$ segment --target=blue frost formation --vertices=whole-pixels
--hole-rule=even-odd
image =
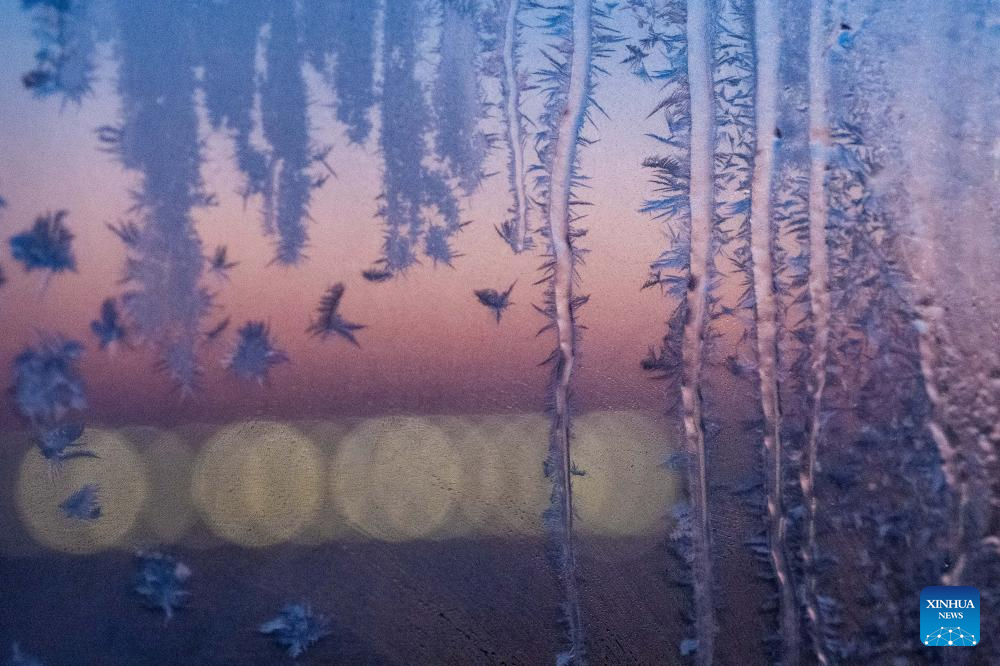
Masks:
[[[301,603],[291,603],[284,606],[276,617],[261,624],[258,629],[261,634],[273,635],[276,643],[287,650],[288,655],[293,658],[300,656],[309,647],[324,637],[330,634],[329,622],[325,616],[314,614],[309,605]]]
[[[438,53],[440,60],[432,94],[432,102],[435,119],[435,151],[466,195],[472,194],[484,179],[483,165],[493,142],[493,137],[483,132],[480,126],[487,112],[480,78],[483,50],[480,37],[479,3],[474,0],[442,0],[441,38]]]
[[[317,316],[307,329],[307,333],[325,340],[332,335],[340,335],[356,346],[359,346],[353,332],[365,328],[364,325],[352,323],[344,319],[338,311],[340,302],[345,291],[344,283],[337,283],[329,288],[322,298],[317,310]]]
[[[205,337],[207,341],[211,341],[217,339],[228,327],[230,323],[230,318],[226,317],[206,332]]]
[[[29,272],[36,269],[46,270],[54,274],[68,270],[75,271],[76,263],[71,244],[74,237],[64,223],[68,211],[60,210],[54,213],[47,213],[36,218],[32,228],[14,236],[9,240],[13,257],[24,265],[25,270]]]
[[[37,348],[30,346],[18,355],[14,362],[15,377],[13,390],[15,402],[22,415],[29,420],[34,430],[41,453],[56,469],[66,460],[82,457],[98,457],[92,452],[77,447],[84,430],[83,424],[68,418],[87,407],[84,386],[78,367],[79,358],[83,352],[82,344],[56,334],[43,336]]]
[[[79,103],[91,91],[94,68],[93,62],[95,45],[93,30],[88,13],[90,3],[85,0],[22,0],[23,9],[33,13],[34,35],[40,45],[35,54],[35,67],[21,77],[23,85],[37,96],[43,97],[60,93],[65,100]]]
[[[384,161],[383,189],[378,215],[383,218],[385,228],[382,254],[371,274],[399,275],[417,263],[420,249],[434,263],[450,264],[456,256],[451,247],[451,237],[462,228],[458,205],[448,184],[447,174],[424,163],[427,152],[426,135],[430,127],[430,115],[425,102],[423,89],[416,76],[418,38],[421,32],[422,12],[418,3],[394,2],[386,4],[384,16],[383,59],[383,93],[380,105],[382,126],[379,143]]]
[[[238,377],[242,379],[256,380],[263,385],[266,381],[271,367],[284,363],[289,360],[285,353],[275,348],[270,338],[270,333],[267,325],[259,321],[249,321],[236,332],[238,337],[236,346],[225,362],[225,367]]]
[[[141,596],[148,607],[163,612],[165,617],[165,623],[172,619],[174,611],[185,606],[191,594],[183,587],[192,573],[188,567],[171,556],[157,551],[140,551],[137,555],[139,569],[136,578],[134,591]]]
[[[35,657],[26,653],[22,652],[18,643],[14,641],[11,648],[11,656],[5,662],[6,666],[43,666],[43,662]]]
[[[66,517],[81,520],[95,520],[100,518],[102,510],[99,498],[99,486],[95,484],[86,484],[58,505]]]
[[[37,347],[29,346],[14,359],[15,380],[14,385],[14,397],[19,411],[35,426],[53,427],[72,411],[83,410],[86,406],[83,381],[78,367],[78,361],[83,352],[83,345],[76,341],[66,339],[57,334],[43,336]]]
[[[41,427],[38,436],[40,451],[45,458],[57,466],[66,460],[83,457],[98,458],[96,454],[88,450],[76,448],[82,445],[79,440],[83,433],[84,429],[83,425],[78,423],[66,423],[61,425]]]
[[[302,29],[309,62],[322,74],[328,85],[336,93],[336,118],[346,126],[348,139],[353,143],[362,144],[369,136],[372,126],[369,113],[376,100],[374,86],[375,22],[379,4],[370,2],[332,2],[328,0],[305,0],[302,4]]]
[[[203,70],[201,83],[209,122],[214,130],[226,129],[231,133],[235,146],[236,165],[245,178],[242,194],[245,200],[252,196],[261,195],[272,188],[267,155],[252,144],[251,135],[255,128],[253,117],[254,101],[258,83],[258,75],[255,62],[260,33],[267,19],[268,0],[245,0],[201,3],[194,8],[196,14],[197,46]]]
[[[160,365],[184,395],[197,389],[200,369],[197,346],[201,336],[201,320],[208,314],[211,298],[201,284],[205,266],[202,245],[194,226],[192,209],[212,203],[212,198],[204,193],[200,172],[201,159],[197,117],[194,106],[196,64],[190,42],[192,16],[168,3],[136,3],[123,0],[115,3],[120,34],[118,46],[121,60],[118,83],[122,101],[122,126],[101,128],[99,137],[106,148],[117,155],[123,166],[142,175],[132,211],[138,221],[115,230],[129,249],[124,278],[128,286],[121,301],[136,335],[158,351]],[[149,25],[160,26],[151,34]]]
[[[494,312],[497,323],[499,323],[503,312],[512,304],[509,299],[511,293],[516,283],[510,285],[505,291],[501,291],[493,289],[480,289],[473,292],[480,303]]]
[[[106,225],[108,229],[114,233],[123,244],[128,248],[133,248],[137,247],[141,236],[139,227],[134,221],[122,221],[117,226],[110,223]],[[105,140],[113,142],[116,141],[117,133],[109,128],[102,128],[99,133],[106,130],[112,132],[104,138],[106,139],[100,139],[104,144]]]
[[[227,246],[223,245],[217,247],[209,261],[209,271],[220,278],[228,280],[228,272],[232,269],[239,265],[239,262],[231,261],[228,256]]]
[[[485,20],[491,40],[491,52],[484,64],[484,70],[499,79],[501,96],[500,117],[505,133],[507,157],[508,182],[513,204],[507,210],[509,216],[499,225],[495,225],[496,231],[516,254],[533,248],[528,219],[528,212],[532,202],[528,194],[525,147],[527,138],[525,127],[527,119],[521,109],[520,93],[528,89],[526,73],[519,70],[520,63],[519,52],[521,41],[520,0],[502,0],[497,2],[493,11],[488,13]]]
[[[573,209],[581,203],[574,194],[586,177],[579,173],[578,146],[589,143],[582,130],[593,109],[602,110],[593,98],[595,58],[607,57],[618,37],[607,21],[614,4],[598,7],[589,0],[548,6],[537,4],[543,11],[542,25],[555,44],[543,53],[546,62],[536,73],[545,98],[536,145],[540,163],[534,166],[546,221],[545,233],[548,243],[545,262],[541,267],[546,285],[544,305],[537,309],[550,320],[541,330],[554,330],[556,346],[545,362],[552,365],[550,396],[551,423],[548,452],[544,465],[545,476],[551,480],[550,504],[543,515],[552,565],[563,595],[562,618],[566,631],[565,643],[556,660],[560,666],[577,666],[586,663],[586,642],[579,588],[574,531],[572,437],[572,376],[577,363],[578,313],[589,297],[575,294],[577,279],[576,268],[584,251],[575,244],[586,232],[575,225],[581,217]]]
[[[126,332],[114,299],[108,298],[102,302],[100,317],[90,323],[91,330],[98,339],[101,350],[116,346],[117,344],[125,342]]]
[[[293,3],[277,2],[272,6],[270,34],[266,49],[266,77],[259,86],[263,136],[272,149],[267,158],[268,184],[264,191],[265,232],[277,234],[275,261],[284,265],[294,265],[302,259],[307,237],[305,222],[314,181],[309,169],[315,160],[323,163],[323,156],[313,156],[310,146],[307,107],[307,92],[303,72],[305,54],[296,25],[295,8]],[[314,182],[318,187],[325,179]]]

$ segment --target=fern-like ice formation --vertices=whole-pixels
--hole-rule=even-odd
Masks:
[[[258,629],[260,633],[273,636],[274,641],[280,646],[285,649],[289,657],[296,658],[300,656],[312,645],[330,634],[330,622],[325,616],[313,612],[310,605],[302,603],[289,603],[283,607],[275,617],[261,624]]]
[[[82,376],[79,369],[79,362],[84,350],[82,343],[55,334],[43,334],[37,346],[29,346],[14,359],[14,400],[19,411],[33,426],[46,428],[56,426],[72,413],[82,411],[87,405]]]
[[[275,262],[284,265],[293,265],[303,259],[308,237],[306,226],[309,204],[314,186],[322,185],[325,179],[315,180],[309,169],[315,163],[325,164],[323,157],[311,146],[307,111],[308,97],[303,69],[305,52],[299,33],[294,3],[279,3],[271,5],[269,36],[265,48],[265,74],[260,85],[261,127],[263,136],[271,148],[265,155],[268,179],[263,192],[265,233],[276,236]]]
[[[756,354],[759,386],[764,423],[763,441],[765,456],[764,474],[767,512],[767,536],[769,563],[773,569],[778,591],[778,610],[781,664],[795,666],[799,663],[801,630],[796,585],[789,562],[791,556],[787,538],[783,436],[778,370],[778,313],[773,258],[776,239],[772,238],[772,193],[774,181],[775,145],[778,133],[779,69],[782,39],[778,3],[771,0],[756,0],[753,19],[756,78],[754,106],[756,152],[753,164],[750,219],[750,243],[755,311]]]
[[[682,375],[681,396],[687,448],[692,458],[692,473],[688,476],[694,514],[696,554],[693,575],[695,610],[695,629],[698,642],[697,662],[712,664],[716,631],[714,602],[712,596],[713,582],[708,494],[708,481],[700,380],[705,330],[710,256],[715,207],[713,159],[715,139],[710,16],[710,4],[703,0],[690,0],[686,11],[687,59],[687,76],[690,118],[689,171],[690,242],[689,277],[682,342]]]
[[[13,258],[22,264],[26,272],[40,270],[47,271],[49,276],[59,273],[76,270],[76,260],[72,248],[72,243],[74,236],[65,223],[68,211],[60,210],[53,213],[47,213],[36,218],[31,228],[10,238],[9,244]]]
[[[550,407],[552,411],[549,451],[544,468],[553,485],[545,520],[554,567],[563,592],[563,618],[566,628],[566,646],[556,659],[558,664],[585,664],[585,641],[573,528],[574,509],[572,491],[573,463],[571,453],[572,429],[571,383],[577,359],[577,313],[588,297],[574,294],[577,278],[577,268],[582,252],[575,242],[586,233],[575,225],[579,218],[572,208],[580,202],[573,193],[583,178],[579,172],[578,147],[589,142],[582,134],[585,122],[591,118],[592,109],[601,109],[593,99],[595,59],[609,56],[611,45],[620,39],[607,21],[613,6],[596,6],[592,0],[574,0],[560,5],[535,4],[548,35],[555,41],[551,52],[544,53],[548,64],[537,72],[537,79],[546,96],[536,143],[540,163],[533,168],[538,173],[537,182],[544,203],[545,233],[548,243],[546,262],[542,266],[546,287],[544,307],[538,309],[551,320],[542,330],[554,330],[557,345],[547,360],[553,367]]]
[[[224,362],[224,366],[239,379],[255,381],[262,386],[267,382],[272,367],[288,362],[288,356],[274,345],[268,325],[260,321],[249,321],[238,330],[236,344]]]
[[[186,606],[191,593],[185,587],[192,572],[187,566],[170,555],[159,551],[140,551],[136,554],[138,569],[135,581],[134,590],[149,608],[163,613],[165,625],[173,618],[175,611]]]
[[[523,3],[519,0],[500,0],[495,7],[494,18],[496,25],[496,56],[493,60],[495,72],[500,82],[501,98],[500,109],[507,151],[507,173],[512,202],[507,212],[509,217],[494,228],[516,254],[533,248],[529,218],[529,211],[532,205],[528,190],[527,161],[525,150],[527,142],[526,118],[521,109],[521,92],[526,86],[525,73],[520,70],[520,50],[523,27],[520,16]]]
[[[431,97],[435,123],[435,152],[466,196],[476,192],[485,175],[483,166],[494,139],[481,129],[487,110],[481,79],[481,73],[485,51],[482,38],[482,12],[479,0],[441,0],[440,42],[437,49],[439,60]]]
[[[91,521],[100,518],[102,510],[99,496],[100,488],[95,484],[85,484],[60,503],[59,507],[65,516],[76,520]]]
[[[418,3],[392,2],[384,6],[382,97],[380,101],[381,128],[379,146],[384,160],[383,185],[378,213],[384,224],[382,253],[371,270],[366,272],[365,278],[376,283],[400,274],[417,264],[421,253],[435,264],[450,265],[457,255],[451,245],[453,236],[462,228],[459,207],[452,192],[445,171],[426,164],[427,146],[426,135],[432,125],[422,86],[416,75],[418,58],[417,45],[422,31],[422,12]]]
[[[651,350],[642,367],[668,379],[679,398],[686,448],[681,467],[686,473],[689,501],[674,509],[676,527],[672,540],[683,564],[689,569],[677,581],[691,587],[693,599],[692,634],[678,647],[683,656],[694,656],[699,663],[711,663],[714,651],[715,622],[711,544],[708,511],[708,479],[699,382],[707,292],[707,278],[714,219],[714,124],[709,9],[706,2],[687,2],[630,3],[645,36],[636,44],[630,44],[626,61],[636,75],[645,80],[663,82],[663,97],[650,115],[661,114],[665,122],[665,132],[651,135],[665,153],[645,160],[643,165],[652,170],[656,196],[645,203],[642,210],[663,221],[668,242],[665,250],[651,265],[651,274],[644,287],[658,286],[678,304],[668,317],[666,334],[659,350]]]
[[[123,308],[137,337],[157,349],[160,367],[165,370],[183,395],[194,391],[199,385],[200,365],[198,345],[202,319],[208,314],[212,298],[201,283],[205,268],[202,245],[194,225],[193,209],[214,202],[204,191],[200,174],[201,150],[194,101],[196,87],[194,50],[187,40],[191,32],[190,17],[164,4],[131,3],[123,0],[116,3],[121,63],[118,84],[122,99],[122,126],[101,128],[99,136],[106,149],[116,154],[124,167],[134,170],[142,177],[134,196],[135,230],[123,228],[128,253],[124,279],[127,286],[122,298]],[[149,25],[161,26],[162,30],[151,35]]]
[[[324,340],[333,335],[338,335],[356,346],[360,346],[355,337],[354,332],[364,328],[365,325],[354,323],[347,320],[339,313],[340,304],[346,289],[343,283],[336,283],[327,289],[316,310],[317,317],[312,321],[307,329],[307,333]]]
[[[809,180],[809,230],[810,246],[809,293],[814,331],[812,342],[812,364],[810,388],[812,408],[805,460],[800,476],[806,511],[805,541],[802,552],[806,578],[804,596],[807,616],[810,622],[813,647],[817,661],[822,666],[829,663],[825,639],[824,615],[820,609],[816,567],[818,555],[816,536],[816,516],[818,505],[815,489],[817,460],[822,426],[821,413],[826,382],[830,309],[826,228],[828,214],[826,192],[826,167],[830,145],[829,122],[827,116],[827,42],[830,30],[828,26],[828,0],[812,0],[810,7],[809,42],[809,86],[808,90],[810,153]]]
[[[379,4],[374,2],[351,2],[323,0],[305,0],[302,4],[302,34],[306,45],[308,60],[323,77],[336,96],[336,117],[346,127],[347,137],[352,143],[361,144],[368,138],[372,128],[369,112],[376,102],[374,86],[375,27]]]
[[[95,39],[91,13],[93,5],[85,0],[22,0],[23,9],[32,13],[33,33],[39,44],[35,57],[35,67],[22,76],[22,84],[40,98],[58,94],[65,100],[80,104],[92,90],[95,67],[94,63]]]

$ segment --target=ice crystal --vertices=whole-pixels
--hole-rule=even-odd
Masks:
[[[95,484],[85,484],[61,503],[59,507],[67,517],[79,520],[95,520],[100,518],[102,510],[99,498],[100,487]]]
[[[228,279],[228,272],[232,269],[239,265],[239,262],[231,261],[228,256],[228,251],[226,245],[221,245],[216,248],[212,256],[208,261],[208,268],[210,272],[223,279]]]
[[[14,641],[11,648],[11,656],[5,662],[5,666],[43,666],[43,662],[39,659],[31,655],[22,652],[18,643]]]
[[[131,248],[136,248],[139,242],[141,233],[137,224],[132,221],[121,221],[117,226],[110,223],[106,225],[109,230],[113,232],[126,247]]]
[[[492,288],[476,290],[473,292],[480,303],[494,312],[498,324],[503,313],[512,303],[508,300],[516,282],[510,285],[505,291],[500,291]]]
[[[326,0],[307,0],[302,3],[303,13],[302,30],[309,60],[324,77],[336,94],[336,115],[338,120],[346,126],[348,139],[353,143],[363,143],[370,133],[372,125],[368,115],[376,100],[374,84],[375,27],[378,4],[366,2],[330,2]]]
[[[36,218],[32,228],[12,237],[10,243],[12,254],[15,259],[23,264],[26,271],[38,269],[47,270],[54,274],[68,270],[75,271],[76,263],[71,244],[74,237],[64,223],[68,211],[60,210],[54,213],[47,213]]]
[[[451,238],[462,228],[458,206],[444,172],[425,163],[430,116],[416,71],[419,56],[417,50],[422,20],[418,6],[412,3],[394,2],[386,5],[384,15],[383,61],[384,67],[381,112],[382,129],[379,142],[384,161],[383,189],[379,210],[385,226],[382,254],[377,263],[387,273],[397,276],[418,263],[417,252],[423,240],[425,254],[435,262],[449,264],[455,255],[450,248]]]
[[[332,335],[339,335],[346,339],[354,345],[359,346],[353,332],[365,328],[363,325],[350,322],[343,318],[338,311],[340,303],[345,291],[344,283],[336,283],[329,288],[322,298],[316,311],[318,316],[307,328],[307,333],[325,340]]]
[[[37,347],[29,346],[14,360],[15,377],[14,390],[15,401],[20,412],[34,424],[55,424],[71,411],[84,409],[86,405],[83,382],[78,367],[78,362],[83,352],[82,344],[73,340],[68,340],[59,335],[45,335]]]
[[[22,84],[40,98],[59,93],[67,100],[79,103],[91,91],[93,78],[95,42],[89,14],[90,4],[84,0],[22,0],[23,9],[33,12],[34,34],[39,43],[39,48],[35,55],[35,67],[22,76]]]
[[[43,427],[38,436],[40,450],[43,456],[58,468],[59,464],[70,459],[83,457],[98,458],[96,454],[88,450],[76,448],[82,445],[79,440],[84,431],[84,426],[78,423],[66,423],[62,425]]]
[[[480,76],[480,40],[478,15],[480,11],[478,3],[471,0],[442,0],[440,60],[432,94],[432,101],[436,123],[435,150],[466,195],[473,193],[484,177],[483,164],[494,141],[479,127],[486,110]]]
[[[125,342],[126,332],[116,305],[115,299],[109,298],[102,302],[100,318],[90,323],[91,330],[98,339],[101,350],[119,343]]]
[[[137,553],[138,567],[134,590],[141,596],[148,607],[164,612],[165,623],[172,619],[174,611],[185,606],[191,593],[183,588],[191,573],[188,567],[171,556],[157,551],[141,551]]]
[[[313,644],[330,634],[329,622],[325,616],[313,613],[309,605],[301,603],[291,603],[284,606],[279,612],[277,616],[261,624],[258,629],[261,634],[273,635],[276,643],[287,650],[288,655],[293,658],[300,656]]]
[[[270,369],[274,366],[287,362],[288,358],[285,353],[275,348],[271,339],[269,329],[262,321],[249,321],[237,331],[237,343],[233,351],[225,361],[225,365],[233,374],[242,379],[257,380],[261,385],[266,382]]]

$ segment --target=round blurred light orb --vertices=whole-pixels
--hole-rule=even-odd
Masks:
[[[544,414],[525,413],[483,416],[479,419],[477,433],[480,440],[475,448],[478,456],[476,463],[478,491],[475,501],[463,502],[463,511],[480,530],[499,536],[540,536],[543,530],[542,514],[547,507],[551,487],[543,472],[543,464],[548,448],[550,421]]]
[[[175,543],[181,540],[196,522],[197,518],[191,496],[191,481],[195,458],[194,452],[181,435],[174,431],[149,428],[137,428],[126,432],[139,449],[143,457],[148,480],[148,500],[140,520],[144,532],[154,541],[164,543]]]
[[[350,528],[345,518],[338,513],[332,498],[332,490],[329,483],[324,483],[320,489],[320,495],[315,515],[305,528],[293,538],[294,544],[315,545],[335,540],[350,532]],[[337,420],[326,419],[296,422],[295,426],[316,446],[324,463],[332,458],[341,440],[350,430],[350,424],[345,420]]]
[[[314,517],[320,503],[322,488],[322,458],[313,443],[298,430],[286,424],[252,421],[225,427],[207,442],[196,460],[192,481],[192,493],[196,504],[207,525],[221,538],[245,546],[262,547],[288,541],[303,531]]]
[[[443,430],[417,417],[391,416],[364,421],[343,439],[331,465],[331,479],[334,501],[353,526],[368,535],[388,541],[400,541],[431,536],[444,527],[461,492],[461,465],[456,452]]]
[[[83,554],[98,552],[118,545],[125,546],[124,537],[133,527],[145,501],[147,486],[146,475],[141,457],[119,432],[87,427],[79,441],[79,449],[94,452],[100,458],[80,457],[65,461],[55,466],[43,457],[36,446],[27,451],[20,466],[17,493],[18,511],[32,537],[45,546],[68,553]],[[101,510],[99,518],[90,521],[68,517],[60,507],[61,503],[86,484],[94,484],[99,487],[98,498]]]
[[[572,459],[577,472],[572,478],[575,508],[580,519],[574,524],[582,531],[612,536],[640,536],[663,531],[676,492],[677,478],[663,463],[672,449],[664,422],[648,414],[629,411],[608,411],[582,414],[574,420],[574,437],[572,443]]]

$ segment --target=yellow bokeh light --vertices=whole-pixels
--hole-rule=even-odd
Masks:
[[[573,462],[583,475],[573,475],[574,503],[579,520],[575,524],[581,531],[614,536],[639,536],[662,532],[666,525],[665,518],[674,499],[678,480],[663,464],[671,449],[666,426],[662,421],[640,412],[591,412],[574,419]]]
[[[547,506],[550,489],[550,484],[543,474],[543,461],[547,451],[549,427],[549,420],[544,414],[509,414],[511,415],[479,417],[476,432],[478,440],[474,446],[464,442],[462,450],[473,451],[478,458],[473,466],[477,471],[478,496],[462,503],[463,511],[477,529],[497,536],[539,536],[542,532],[542,514]]]
[[[192,495],[209,528],[223,539],[246,546],[261,547],[288,541],[306,529],[319,508],[322,489],[322,458],[314,445],[298,430],[288,425],[270,422],[244,422],[224,428],[207,442],[197,459],[192,480]]]
[[[193,449],[178,432],[145,427],[127,429],[122,431],[135,445],[142,455],[148,480],[146,507],[140,518],[143,534],[153,541],[164,543],[176,543],[184,537],[195,523],[197,518],[191,496],[191,480],[195,457]]]
[[[133,527],[144,504],[146,492],[146,476],[141,457],[120,433],[89,427],[80,438],[80,448],[95,452],[100,458],[77,458],[63,462],[57,469],[34,447],[27,451],[20,466],[17,495],[18,512],[32,537],[45,546],[65,552],[81,554],[98,552],[116,546],[126,546],[125,537]],[[98,520],[80,520],[66,517],[58,505],[87,482],[100,485],[99,497],[102,511]]]
[[[355,528],[373,537],[389,541],[398,541],[433,536],[445,528],[457,498],[461,496],[461,469],[457,454],[442,429],[416,417],[392,416],[364,421],[344,438],[331,464],[331,481],[335,503]]]
[[[346,535],[349,531],[346,519],[339,514],[333,501],[330,484],[323,484],[320,493],[319,502],[314,517],[301,532],[294,537],[294,542],[307,545],[315,545],[334,540]],[[328,461],[333,456],[342,439],[350,430],[348,423],[340,421],[316,420],[296,423],[296,427],[304,433],[317,447],[323,459]]]

